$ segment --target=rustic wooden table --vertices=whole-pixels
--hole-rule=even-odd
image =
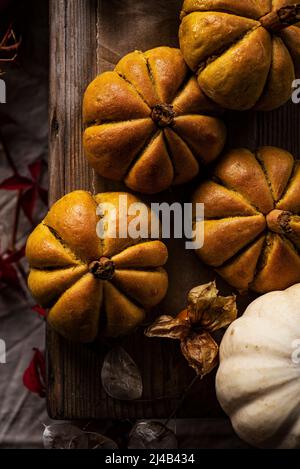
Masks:
[[[87,84],[99,73],[112,68],[122,55],[135,49],[148,49],[161,45],[178,46],[177,33],[182,0],[108,0],[51,0],[50,5],[51,53],[50,118],[50,190],[51,204],[70,190],[85,189],[95,193],[103,191],[125,189],[122,185],[109,182],[96,176],[86,163],[81,143],[83,126],[81,116],[82,97]],[[88,346],[79,346],[68,343],[52,331],[47,330],[48,393],[48,410],[51,417],[60,419],[139,418],[167,418],[177,406],[183,392],[195,375],[181,356],[177,342],[145,338],[142,331],[130,337],[119,341],[135,360],[141,370],[144,388],[143,399],[130,403],[113,400],[106,395],[101,386],[101,366],[107,349],[106,345],[99,343]],[[254,149],[262,145],[273,145],[285,148],[300,158],[300,107],[291,103],[272,113],[227,113],[225,117],[229,132],[228,147],[244,146]],[[157,312],[164,313],[174,313],[180,311],[185,303],[185,297],[190,288],[215,278],[214,273],[202,265],[191,251],[185,251],[182,239],[168,242],[170,257],[167,268],[170,276],[170,289],[167,297]],[[223,417],[222,412],[216,400],[214,389],[214,373],[194,385],[177,413],[177,417]],[[146,200],[157,201],[188,201],[195,183]],[[241,313],[254,296],[238,298]],[[222,280],[218,278],[218,286],[223,293],[231,292]]]

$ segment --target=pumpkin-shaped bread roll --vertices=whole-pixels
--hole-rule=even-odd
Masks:
[[[215,169],[212,178],[202,183],[194,195],[193,203],[204,203],[205,220],[196,222],[196,229],[204,229],[204,245],[197,252],[202,261],[213,268],[231,285],[242,292],[251,289],[259,293],[264,293],[275,290],[283,290],[300,281],[300,166],[290,153],[274,147],[262,147],[255,154],[245,149],[233,150],[224,155]]]
[[[196,74],[201,90],[212,100],[225,108],[237,110],[246,110],[254,107],[259,110],[269,111],[282,105],[291,98],[293,80],[300,75],[300,4],[293,0],[184,0],[179,37],[181,50],[187,63]]]
[[[168,283],[168,276],[162,266],[166,263],[168,255],[166,246],[160,241],[126,235],[122,237],[117,235],[123,225],[127,228],[134,217],[123,210],[119,211],[121,196],[127,196],[127,207],[140,201],[131,195],[122,193],[105,193],[94,196],[84,191],[75,191],[65,196],[54,204],[45,218],[29,237],[26,248],[26,253],[30,266],[28,282],[30,290],[40,305],[48,309],[47,322],[59,333],[72,341],[85,342],[92,342],[98,334],[117,336],[129,333],[144,320],[146,312],[160,302],[166,294]],[[106,211],[103,233],[98,231],[104,212],[99,213],[97,209],[101,203]],[[143,215],[145,226],[149,228],[152,213],[148,208],[147,215]]]
[[[130,189],[143,193],[156,193],[167,189],[171,186],[186,183],[195,177],[202,168],[217,158],[224,146],[226,135],[225,125],[215,115],[220,113],[220,107],[210,101],[199,88],[196,78],[192,75],[184,61],[180,50],[167,47],[160,47],[146,52],[135,51],[121,59],[114,71],[101,74],[89,85],[85,93],[83,104],[83,116],[86,127],[83,140],[86,157],[98,174],[112,180],[123,181]]]

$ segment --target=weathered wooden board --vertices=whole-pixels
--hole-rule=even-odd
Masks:
[[[147,49],[161,45],[177,46],[178,20],[182,0],[102,0],[51,0],[50,4],[51,54],[50,117],[50,192],[52,203],[70,190],[84,189],[96,192],[125,188],[120,184],[114,184],[99,178],[89,169],[84,157],[81,142],[82,130],[81,109],[82,97],[86,86],[98,73],[112,68],[121,56],[135,49]],[[78,346],[68,343],[52,331],[47,330],[48,393],[48,409],[51,417],[60,419],[125,418],[159,418],[168,417],[176,407],[179,397],[195,375],[180,355],[178,343],[144,338],[142,331],[120,341],[137,363],[142,373],[144,388],[143,399],[130,403],[122,403],[109,398],[102,389],[100,372],[107,345],[99,343],[88,346]],[[300,108],[292,103],[275,112],[266,114],[246,113],[242,114],[228,113],[225,117],[229,131],[228,146],[247,146],[253,149],[263,144],[282,146],[300,157]],[[173,313],[181,309],[190,288],[213,279],[215,275],[197,260],[193,252],[185,250],[183,240],[168,241],[170,256],[167,268],[170,276],[170,292],[158,311],[162,313]],[[194,385],[177,416],[192,417],[223,417],[214,393],[214,376],[212,375]],[[189,201],[195,183],[145,200],[150,201]],[[241,312],[253,297],[248,296],[238,299]],[[219,278],[218,285],[223,294],[231,292]]]

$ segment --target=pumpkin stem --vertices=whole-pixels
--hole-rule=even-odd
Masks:
[[[90,273],[92,273],[96,279],[101,280],[110,280],[113,278],[115,271],[115,266],[114,262],[109,259],[105,257],[102,257],[99,261],[95,261],[93,262],[89,265],[89,269]]]
[[[289,5],[281,8],[278,10],[273,11],[259,19],[260,22],[264,28],[271,32],[276,33],[282,30],[299,22],[300,20],[300,3],[298,3],[293,5]]]
[[[291,233],[290,223],[291,219],[292,213],[288,212],[289,211],[276,210],[272,210],[267,216],[266,218],[269,229],[273,232],[280,234],[286,234]]]
[[[173,106],[169,104],[159,104],[153,107],[151,116],[154,122],[161,128],[162,128],[174,125],[175,112]]]

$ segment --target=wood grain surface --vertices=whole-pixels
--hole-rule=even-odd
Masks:
[[[145,50],[160,45],[178,46],[177,33],[181,0],[109,0],[51,0],[50,7],[51,60],[49,127],[50,131],[50,188],[51,204],[70,190],[85,189],[96,193],[102,191],[124,189],[122,184],[112,183],[96,176],[88,166],[83,154],[81,109],[84,90],[90,81],[99,73],[112,68],[122,55],[135,49]],[[70,344],[48,328],[47,340],[48,412],[54,419],[140,418],[166,418],[177,408],[182,394],[194,377],[194,373],[181,356],[177,342],[145,338],[142,329],[130,337],[115,341],[126,349],[137,363],[141,371],[144,389],[142,399],[132,402],[120,402],[108,397],[101,387],[101,369],[104,355],[115,344],[98,342],[89,346]],[[270,113],[228,113],[224,116],[229,130],[228,147],[244,146],[254,149],[262,145],[275,145],[287,149],[300,158],[300,142],[299,129],[300,119],[299,106],[290,103],[280,110]],[[167,267],[170,279],[170,289],[165,301],[152,313],[176,313],[184,307],[186,295],[191,288],[216,278],[214,273],[200,263],[193,252],[185,250],[183,240],[167,241],[170,255]],[[193,385],[177,413],[177,417],[224,417],[214,393],[214,373]],[[198,180],[191,184],[153,197],[143,199],[147,201],[175,201],[188,202]],[[238,301],[240,312],[253,300],[253,295],[241,297]],[[216,283],[223,294],[232,292],[219,277]]]

